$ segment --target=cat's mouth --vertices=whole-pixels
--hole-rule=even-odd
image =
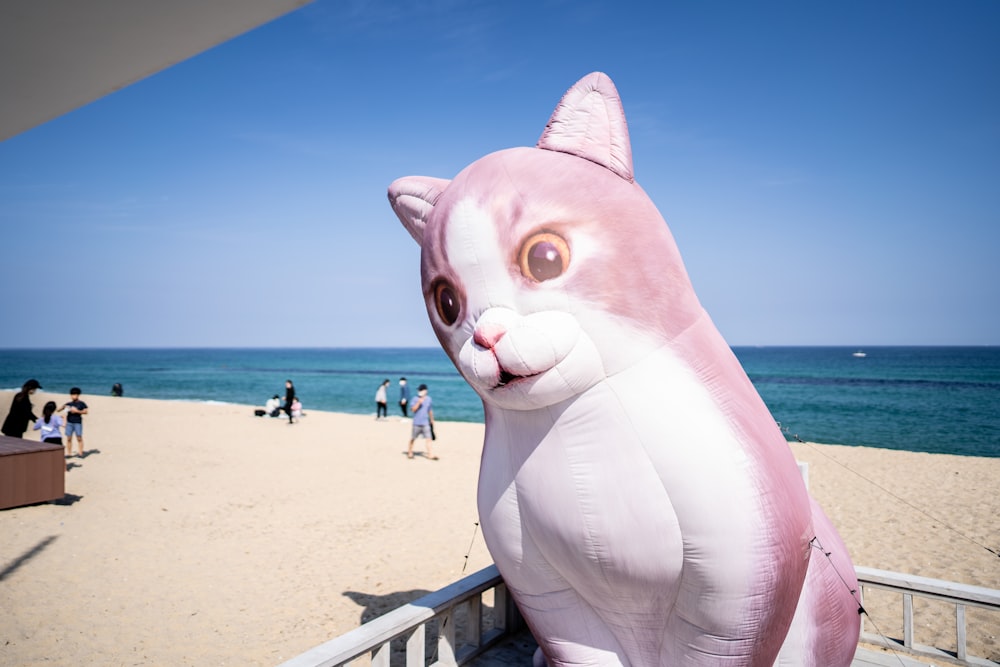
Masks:
[[[499,379],[496,387],[502,387],[513,381],[519,377],[519,376],[513,374],[508,371],[501,369]]]
[[[496,389],[504,387],[513,382],[528,377],[533,377],[531,376],[523,376],[514,374],[501,367],[498,382],[492,389]]]

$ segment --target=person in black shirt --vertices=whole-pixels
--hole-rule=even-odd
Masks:
[[[34,422],[38,419],[33,413],[33,409],[29,396],[42,387],[36,379],[29,379],[24,384],[21,391],[16,394],[13,398],[9,412],[0,431],[10,437],[22,438],[28,427],[28,422]]]
[[[289,424],[293,423],[292,405],[296,395],[294,385],[290,379],[285,382],[286,389],[285,402],[282,409],[288,414]]]
[[[65,431],[67,455],[72,457],[72,442],[73,436],[75,433],[78,443],[78,456],[82,458],[84,454],[83,429],[82,416],[88,412],[88,408],[87,404],[79,399],[81,391],[77,386],[70,389],[70,398],[72,399],[63,406],[67,413]]]

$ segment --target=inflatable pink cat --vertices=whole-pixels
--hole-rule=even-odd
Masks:
[[[808,495],[792,455],[776,423],[696,297],[666,223],[634,179],[627,124],[616,88],[606,75],[593,72],[568,90],[535,147],[504,150],[479,159],[450,181],[423,177],[399,178],[388,190],[394,211],[422,249],[421,276],[428,313],[441,345],[484,403],[486,423],[478,496],[481,524],[489,550],[550,665],[784,665],[833,667],[851,664],[859,629],[853,566],[834,528]]]

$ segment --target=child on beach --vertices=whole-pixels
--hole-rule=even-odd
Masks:
[[[42,418],[35,422],[33,430],[41,430],[40,438],[42,442],[57,444],[62,445],[63,442],[60,429],[63,425],[63,420],[56,412],[56,403],[53,401],[49,401],[44,405]]]
[[[81,390],[77,387],[70,388],[70,396],[71,400],[62,406],[67,412],[65,428],[67,456],[72,456],[72,443],[73,435],[76,435],[78,446],[78,455],[81,459],[84,455],[84,444],[83,439],[82,416],[88,413],[88,407],[86,403],[80,400]]]

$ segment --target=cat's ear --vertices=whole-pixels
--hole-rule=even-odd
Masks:
[[[441,194],[448,185],[451,180],[417,176],[408,176],[396,180],[389,186],[388,195],[391,206],[404,226],[418,244],[423,246],[423,234],[427,219]]]
[[[567,153],[589,160],[607,168],[629,182],[634,181],[631,147],[623,108],[616,88],[610,78],[604,73],[594,72],[580,79],[563,97],[550,118],[542,135],[537,144],[537,148]]]

